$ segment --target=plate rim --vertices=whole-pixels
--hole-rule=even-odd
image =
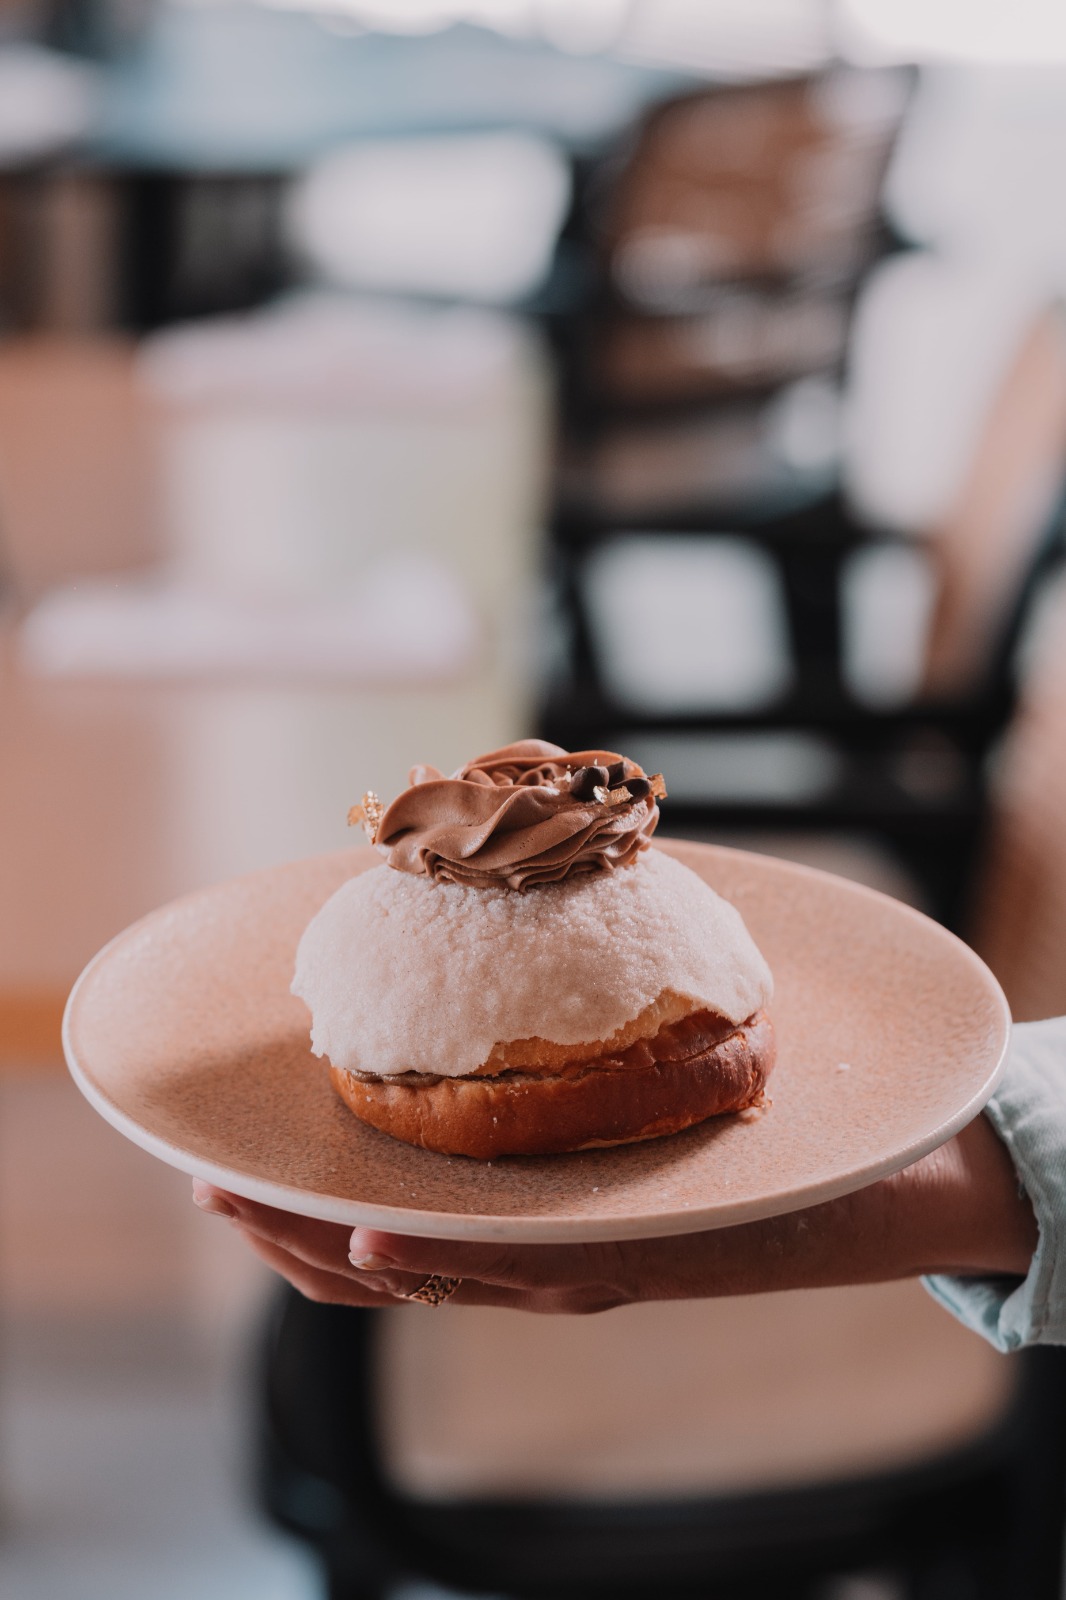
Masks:
[[[897,1172],[946,1143],[981,1112],[1002,1079],[1011,1042],[1012,1018],[1004,991],[989,967],[963,939],[916,908],[866,884],[783,857],[705,841],[666,836],[654,843],[671,855],[674,845],[764,864],[774,871],[813,877],[857,898],[887,904],[891,911],[930,929],[981,975],[995,1006],[1001,1036],[998,1056],[983,1082],[951,1116],[882,1159],[864,1165],[860,1177],[851,1171],[785,1194],[721,1202],[707,1210],[688,1207],[630,1218],[592,1218],[578,1214],[532,1216],[426,1211],[340,1197],[264,1178],[201,1157],[146,1127],[109,1097],[90,1076],[78,1056],[73,1035],[79,999],[99,965],[156,918],[207,898],[231,885],[274,877],[283,872],[373,852],[369,846],[356,846],[277,863],[193,889],[158,906],[116,933],[89,960],[72,987],[64,1008],[61,1033],[64,1058],[74,1084],[102,1118],[128,1140],[171,1167],[250,1200],[310,1218],[416,1237],[484,1242],[543,1243],[588,1243],[675,1236],[736,1226],[813,1207],[863,1189]]]

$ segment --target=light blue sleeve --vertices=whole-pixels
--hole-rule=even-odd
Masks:
[[[933,1296],[959,1319],[1005,1353],[1030,1344],[1066,1344],[1066,1017],[1016,1025],[1005,1075],[985,1113],[1012,1156],[1020,1184],[1031,1200],[1039,1226],[1039,1242],[1025,1279],[934,1276],[923,1280]]]

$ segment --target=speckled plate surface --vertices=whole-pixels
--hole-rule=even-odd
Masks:
[[[410,1148],[359,1123],[330,1090],[324,1064],[309,1053],[307,1012],[288,990],[297,938],[311,916],[342,880],[381,861],[369,848],[298,862],[209,888],[163,908],[127,930],[96,956],[72,991],[64,1021],[64,1045],[72,1075],[93,1105],[122,1133],[166,1162],[234,1191],[302,1214],[437,1237],[558,1241],[664,1235],[722,1226],[794,1209],[849,1192],[902,1167],[947,1139],[977,1113],[998,1081],[1009,1030],[1008,1006],[992,974],[966,946],[929,919],[869,889],[783,861],[711,846],[665,841],[662,845],[737,906],[773,969],[779,1054],[769,1110],[711,1121],[667,1139],[574,1155],[479,1162]]]

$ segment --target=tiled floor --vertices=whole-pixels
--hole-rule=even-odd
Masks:
[[[254,1600],[315,1600],[319,1591],[314,1565],[301,1548],[262,1524],[250,1503],[243,1449],[247,1415],[231,1358],[157,1324],[50,1326],[14,1317],[5,1329],[0,1395],[3,1525],[0,1537],[0,1593],[11,1600]]]
[[[256,1339],[272,1282],[226,1226],[200,1214],[190,1203],[188,1181],[127,1144],[92,1112],[64,1075],[0,1079],[0,1600],[321,1600],[318,1567],[299,1544],[270,1527],[254,1506],[251,1465]],[[440,1600],[440,1591],[410,1588],[397,1600]]]
[[[315,1570],[302,1550],[261,1523],[251,1502],[247,1459],[248,1385],[256,1324],[268,1285],[229,1231],[200,1216],[190,1202],[187,1181],[129,1146],[94,1115],[66,1078],[59,1076],[4,1080],[0,1090],[0,1590],[4,1600],[248,1600],[312,1600],[318,1593]]]

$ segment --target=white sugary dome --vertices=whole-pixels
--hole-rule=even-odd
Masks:
[[[523,893],[440,884],[384,866],[362,873],[342,886],[311,921],[299,944],[293,988],[313,1012],[312,1046],[338,1067],[385,1075],[411,1070],[461,1077],[484,1063],[495,1044],[536,1037],[561,1045],[607,1039],[669,989],[738,1023],[766,1004],[771,991],[771,975],[737,911],[686,867],[652,847],[633,866],[545,885]]]

